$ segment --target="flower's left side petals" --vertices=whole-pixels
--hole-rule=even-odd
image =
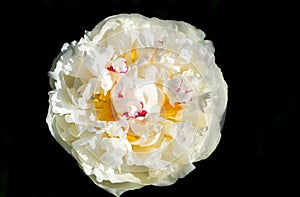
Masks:
[[[68,143],[62,138],[61,133],[65,132],[64,131],[64,129],[63,125],[60,125],[58,121],[57,123],[57,117],[58,115],[53,113],[51,108],[53,108],[50,105],[49,110],[47,116],[46,121],[49,127],[51,134],[62,147],[69,153],[71,153],[71,147],[69,143]]]
[[[64,43],[63,48],[62,46],[61,51],[57,57],[55,58],[54,59],[52,63],[52,67],[51,67],[49,72],[48,73],[50,80],[50,86],[54,89],[55,89],[55,85],[54,84],[56,80],[58,80],[60,74],[63,70],[63,66],[69,61],[69,59],[73,54],[74,44],[75,46],[76,42],[72,42],[71,44],[67,43]]]

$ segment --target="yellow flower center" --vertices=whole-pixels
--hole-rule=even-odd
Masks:
[[[104,121],[114,121],[115,119],[112,110],[112,105],[111,100],[110,91],[106,93],[108,94],[104,94],[103,92],[94,95],[94,100],[95,108],[97,116],[97,120]]]

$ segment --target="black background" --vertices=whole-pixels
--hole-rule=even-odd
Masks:
[[[183,194],[189,196],[299,196],[296,186],[299,179],[295,161],[298,156],[295,152],[297,148],[296,137],[299,130],[296,109],[299,99],[297,84],[298,75],[296,70],[297,64],[290,61],[298,57],[291,54],[294,50],[287,45],[297,41],[291,37],[290,23],[296,28],[297,24],[291,16],[293,5],[275,1],[236,1],[218,0],[204,1],[174,0],[127,0],[97,1],[75,0],[40,0],[19,3],[13,0],[12,5],[2,7],[2,46],[5,52],[1,64],[1,117],[0,150],[4,152],[0,156],[0,196],[44,197],[79,196],[105,196],[112,197],[112,195],[94,185],[77,165],[75,160],[60,147],[51,135],[45,121],[48,108],[48,91],[50,90],[47,73],[51,66],[53,58],[56,57],[64,43],[80,39],[86,30],[90,31],[96,24],[108,16],[120,13],[139,13],[150,17],[154,16],[163,19],[182,20],[192,24],[206,33],[206,39],[212,40],[216,49],[216,62],[221,69],[228,86],[228,107],[220,144],[210,157],[195,164],[197,168],[191,173],[171,186],[165,187],[148,186],[141,189],[124,193],[123,197],[150,195],[158,196]]]

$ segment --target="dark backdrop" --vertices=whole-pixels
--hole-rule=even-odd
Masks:
[[[291,55],[292,49],[286,45],[294,42],[289,31],[289,23],[293,20],[286,15],[293,6],[273,1],[241,1],[213,0],[209,1],[169,0],[127,0],[97,1],[75,0],[42,0],[18,3],[14,0],[9,7],[3,6],[2,27],[2,46],[5,51],[1,68],[1,123],[0,144],[1,148],[0,163],[0,196],[44,197],[81,196],[113,196],[95,185],[79,168],[74,159],[59,146],[51,135],[45,122],[48,106],[48,91],[50,90],[47,73],[51,66],[53,58],[58,54],[64,42],[69,42],[80,39],[86,30],[90,30],[99,22],[108,16],[120,13],[135,13],[167,19],[182,20],[192,24],[206,33],[206,39],[212,40],[216,49],[216,62],[221,69],[228,84],[229,98],[226,118],[220,143],[211,156],[205,160],[196,163],[197,168],[183,179],[168,187],[157,187],[149,186],[139,190],[126,192],[123,197],[150,195],[158,196],[183,194],[188,196],[294,196],[295,184],[298,180],[295,160],[298,154],[293,152],[297,149],[296,137],[297,131],[296,108],[299,97],[297,90],[297,77],[296,64],[288,62],[295,57]]]

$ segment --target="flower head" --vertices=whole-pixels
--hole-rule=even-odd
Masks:
[[[83,170],[97,185],[115,195],[119,196],[126,191],[140,188],[147,185],[166,186],[172,184],[189,173],[195,168],[193,163],[208,157],[216,147],[220,139],[221,123],[226,107],[227,101],[227,86],[220,70],[215,63],[213,43],[204,39],[205,35],[202,31],[187,23],[179,21],[150,18],[137,14],[119,14],[107,18],[102,21],[91,31],[86,31],[82,39],[64,44],[60,53],[53,63],[53,67],[49,73],[51,86],[53,90],[49,92],[49,109],[47,117],[47,122],[52,135],[77,161]]]

